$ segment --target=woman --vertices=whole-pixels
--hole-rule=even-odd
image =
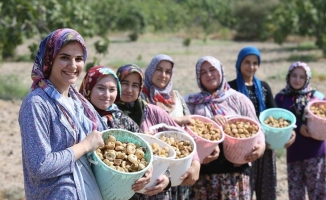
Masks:
[[[89,163],[86,154],[93,151],[104,144],[100,131],[107,129],[106,125],[91,105],[73,86],[82,71],[86,61],[87,53],[84,40],[79,33],[71,29],[64,28],[56,30],[46,37],[40,44],[39,48],[32,71],[32,77],[33,83],[31,87],[31,91],[23,101],[19,114],[19,121],[22,138],[22,154],[25,190],[26,199],[102,199],[102,197]],[[140,180],[140,183],[132,185],[138,190],[143,188],[149,181],[151,177],[151,172],[148,177]]]
[[[184,101],[183,97],[179,93],[177,90],[173,90],[172,87],[173,87],[172,80],[174,68],[174,63],[171,57],[167,55],[163,54],[158,54],[152,59],[145,72],[145,81],[144,86],[142,92],[142,98],[149,103],[158,106],[167,112],[173,118],[175,122],[181,126],[185,124],[191,123],[192,121],[189,117],[190,113],[188,108]],[[185,186],[171,187],[172,199],[189,199],[189,186],[183,185]]]
[[[306,193],[307,192],[309,199],[326,199],[326,142],[317,140],[310,137],[309,129],[307,125],[307,120],[305,116],[305,110],[308,102],[314,99],[325,100],[325,96],[321,93],[311,88],[310,84],[311,76],[311,72],[310,68],[306,63],[300,62],[293,62],[289,68],[286,78],[286,87],[283,89],[276,95],[275,100],[278,107],[286,109],[292,112],[296,117],[296,139],[292,145],[287,150],[287,164],[289,200],[305,199]]]
[[[177,123],[181,126],[185,124],[191,123],[191,119],[189,117],[190,113],[188,108],[185,103],[183,98],[177,90],[173,90],[173,85],[172,80],[174,68],[174,63],[171,57],[167,55],[163,54],[159,54],[154,57],[146,69],[145,74],[145,83],[142,91],[143,93],[142,99],[143,97],[147,102],[158,106],[165,110],[175,121]]]
[[[165,123],[171,126],[178,126],[170,116],[164,110],[157,106],[149,104],[140,98],[140,93],[143,87],[144,81],[144,75],[141,69],[136,65],[132,64],[128,64],[121,67],[117,70],[117,75],[120,81],[122,88],[122,93],[120,98],[117,103],[118,107],[122,110],[138,124],[143,132],[149,132],[149,127],[153,126],[160,123]],[[186,173],[181,177],[184,179],[183,184],[191,185],[197,180],[199,171],[199,161],[198,156],[193,160],[192,165]],[[170,190],[166,191],[151,198],[152,199],[171,199],[171,195]],[[167,180],[162,180],[162,184],[157,185],[153,189],[162,191],[167,185]],[[138,196],[138,199],[151,199],[148,197],[142,196]]]
[[[22,155],[25,191],[26,199],[102,199],[101,194],[87,158],[86,154],[95,150],[103,144],[103,140],[99,131],[101,131],[107,128],[88,101],[80,95],[73,86],[83,69],[87,55],[84,39],[74,30],[65,28],[56,30],[49,35],[41,42],[37,53],[32,71],[32,77],[33,83],[31,87],[31,91],[23,101],[19,114],[19,121],[22,139]]]
[[[139,132],[139,126],[129,117],[124,114],[114,103],[117,97],[120,98],[121,94],[121,85],[118,78],[113,70],[107,67],[103,66],[96,66],[89,69],[86,74],[84,78],[81,86],[79,91],[94,107],[97,112],[101,115],[103,120],[107,123],[109,127],[121,129],[125,129],[132,132]]]
[[[236,68],[237,78],[229,82],[230,87],[239,92],[245,95],[251,100],[255,107],[256,115],[259,118],[260,113],[266,109],[276,107],[274,99],[270,86],[265,82],[258,79],[255,74],[259,67],[261,58],[259,50],[256,47],[250,46],[244,48],[239,52],[238,57],[236,64]],[[266,149],[262,157],[252,163],[252,168],[251,183],[252,191],[255,191],[256,196],[257,200],[269,200],[267,199],[276,200],[276,158],[275,151],[267,148]],[[290,141],[286,145],[286,147],[293,143],[295,134],[293,134]]]
[[[254,107],[250,100],[244,95],[230,88],[225,78],[224,71],[221,63],[215,58],[210,56],[206,56],[199,59],[196,65],[196,70],[197,84],[201,92],[185,96],[185,102],[187,103],[190,113],[205,116],[210,118],[222,126],[226,124],[227,120],[225,116],[232,115],[238,115],[250,117],[258,121],[256,116]],[[201,167],[199,180],[192,186],[191,197],[193,199],[251,199],[250,180],[250,168],[248,164],[236,165],[228,161],[223,154],[223,143],[220,144],[220,153],[217,159],[213,160],[205,160]],[[252,162],[261,157],[265,149],[265,140],[262,132],[258,137],[258,143],[254,145],[253,152],[245,157],[248,162]]]

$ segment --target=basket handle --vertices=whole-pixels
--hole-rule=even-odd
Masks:
[[[172,126],[170,126],[164,123],[159,123],[161,124],[157,124],[153,126],[152,125],[149,129],[149,132],[153,133],[152,132],[153,130],[165,127],[165,128],[179,131],[184,132],[186,131],[184,129]]]
[[[99,163],[97,161],[93,160],[92,152],[90,152],[87,154],[88,160],[91,164],[97,165]],[[94,151],[94,153],[95,153],[95,152]]]
[[[225,118],[227,119],[231,119],[239,116],[240,115],[233,114],[231,115],[226,115]]]

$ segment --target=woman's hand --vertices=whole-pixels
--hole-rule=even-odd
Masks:
[[[212,162],[212,161],[217,159],[220,153],[220,150],[218,145],[217,145],[211,155],[207,156],[203,161],[203,164],[207,164],[211,162]]]
[[[300,128],[300,132],[302,136],[303,135],[305,137],[311,137],[307,126],[304,124],[302,124]]]
[[[98,148],[104,146],[104,142],[102,138],[102,133],[96,130],[94,130],[89,134],[80,142],[70,147],[73,151],[74,152],[75,160],[77,160],[87,153],[90,152],[94,151]]]
[[[256,144],[252,149],[252,153],[246,156],[245,155],[245,160],[248,162],[252,162],[256,160],[262,156],[265,150],[264,146],[261,144]]]
[[[152,176],[153,170],[153,166],[151,166],[147,172],[146,172],[144,176],[137,180],[132,186],[132,190],[136,191],[135,192],[143,189],[150,181]]]
[[[181,178],[183,180],[185,180],[180,184],[183,185],[193,185],[199,178],[200,166],[200,162],[197,160],[193,160],[191,165],[187,171]]]
[[[94,130],[84,138],[81,142],[86,148],[86,151],[89,152],[93,151],[100,147],[104,145],[104,142],[102,138],[102,133],[96,130]]]
[[[228,122],[227,118],[222,115],[215,115],[215,116],[211,118],[211,119],[221,126],[225,126]]]
[[[295,140],[296,136],[296,134],[294,130],[292,130],[292,132],[291,136],[289,140],[284,146],[286,148],[287,148],[293,144]]]
[[[168,177],[166,175],[162,175],[157,178],[155,184],[156,182],[156,185],[151,187],[145,188],[146,192],[143,194],[150,196],[157,194],[161,192],[168,186],[170,181]]]
[[[191,118],[189,115],[185,115],[185,116],[173,118],[176,123],[180,126],[181,126],[194,123],[194,120],[192,119]]]

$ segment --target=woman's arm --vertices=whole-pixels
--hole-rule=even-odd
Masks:
[[[51,117],[55,115],[51,112],[56,112],[54,106],[50,107],[52,105],[44,99],[39,96],[34,96],[32,97],[27,97],[22,104],[19,115],[19,121],[22,139],[22,158],[24,167],[28,170],[24,172],[36,180],[41,180],[60,176],[66,174],[72,173],[74,166],[75,156],[73,150],[68,146],[64,131],[67,130],[55,119]],[[58,137],[54,137],[54,134],[58,134]],[[70,146],[74,143],[72,142]]]

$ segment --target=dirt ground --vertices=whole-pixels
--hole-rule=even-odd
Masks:
[[[231,80],[235,78],[235,64],[238,51],[243,47],[249,45],[253,45],[257,47],[261,50],[262,58],[262,62],[256,76],[262,80],[266,80],[270,85],[274,94],[285,86],[284,77],[291,62],[287,60],[291,56],[322,54],[318,51],[298,51],[293,48],[298,44],[288,43],[282,46],[271,43],[260,43],[256,42],[252,43],[223,41],[216,41],[205,44],[201,41],[195,41],[187,48],[182,45],[182,39],[176,38],[142,38],[136,42],[127,42],[125,37],[111,37],[111,42],[108,55],[104,57],[95,54],[93,43],[96,39],[87,39],[88,53],[88,61],[90,62],[95,55],[101,58],[101,65],[108,65],[119,62],[126,63],[136,62],[145,63],[140,67],[145,68],[153,56],[160,53],[164,53],[169,55],[175,60],[175,68],[173,80],[174,88],[179,90],[182,95],[198,91],[195,78],[195,63],[201,56],[210,55],[219,59],[225,68],[227,80]],[[18,121],[18,117],[21,101],[5,101],[0,99],[0,181],[0,199],[9,199],[8,196],[12,199],[23,199],[23,177],[21,155],[21,138]],[[33,62],[5,62],[0,65],[1,75],[15,74],[19,76],[22,83],[29,86],[31,82],[30,74]],[[278,199],[283,200],[287,200],[287,179],[285,157],[280,157],[277,161]],[[308,63],[316,74],[324,72],[325,64],[323,60]],[[26,43],[17,49],[17,54],[22,55],[30,54]],[[325,94],[326,92],[325,82],[314,82],[313,86]],[[77,83],[79,85],[84,74],[84,72]]]

